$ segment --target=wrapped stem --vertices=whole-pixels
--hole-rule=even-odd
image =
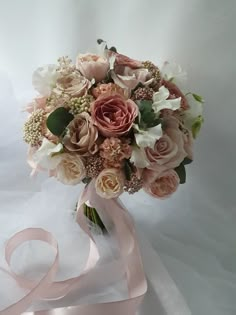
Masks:
[[[102,230],[104,234],[106,231],[106,229],[102,221],[95,208],[91,207],[84,203],[84,213],[87,218]]]

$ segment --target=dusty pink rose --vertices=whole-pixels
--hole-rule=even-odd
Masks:
[[[180,181],[178,174],[172,169],[171,169],[161,173],[150,170],[145,170],[143,174],[144,180],[144,191],[151,195],[151,196],[162,199],[166,198],[173,194],[177,189],[179,185]]]
[[[110,55],[112,55],[116,57],[115,62],[116,65],[125,66],[127,66],[133,69],[141,68],[143,66],[141,61],[136,60],[132,59],[127,56],[118,53],[112,52],[110,52]]]
[[[139,83],[141,83],[145,85],[150,85],[153,80],[154,79],[150,78],[150,74],[148,70],[143,68],[137,69],[130,69],[132,68],[126,66],[122,67],[118,66],[115,70],[111,72],[111,76],[114,82],[121,87],[127,89],[131,90],[135,88]]]
[[[174,99],[177,98],[181,97],[181,108],[185,110],[189,109],[189,105],[187,100],[183,93],[180,90],[174,83],[170,81],[162,80],[162,84],[169,90],[170,94],[170,98]]]
[[[178,120],[173,117],[169,117],[165,122],[164,133],[162,137],[158,140],[157,140],[155,144],[154,149],[147,147],[145,150],[147,158],[150,163],[148,167],[150,169],[163,171],[169,169],[177,167],[183,160],[187,155],[185,148],[185,141],[183,132],[179,128],[179,124]]]
[[[135,119],[137,116],[139,111],[137,105],[130,99],[126,100],[120,95],[111,95],[109,96],[100,97],[92,103],[91,108],[91,115],[94,123],[97,127],[101,134],[107,137],[118,137],[127,134],[131,128]]]
[[[95,182],[95,186],[97,194],[103,198],[107,199],[116,198],[123,192],[124,181],[124,177],[122,173],[118,170],[114,168],[110,168],[108,169],[104,169],[98,176]]]
[[[94,126],[88,113],[84,112],[84,113],[79,114],[69,123],[68,128],[69,132],[64,138],[64,144],[66,148],[70,151],[75,152],[82,156],[87,156],[96,153],[98,149],[98,145],[96,143],[98,136],[98,132],[96,126]]]
[[[76,67],[82,74],[84,76],[88,79],[91,80],[94,78],[96,82],[102,81],[106,76],[109,69],[109,64],[108,60],[98,55],[87,53],[89,54],[79,54],[76,61]]]

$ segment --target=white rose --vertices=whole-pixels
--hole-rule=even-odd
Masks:
[[[84,177],[86,176],[86,172],[85,167],[83,161],[78,155],[66,153],[62,153],[64,154],[61,154],[61,160],[56,169],[56,178],[61,182],[67,185],[75,185],[81,182]]]

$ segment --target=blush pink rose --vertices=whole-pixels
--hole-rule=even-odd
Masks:
[[[180,181],[178,174],[172,169],[171,169],[161,173],[149,170],[145,170],[143,174],[144,181],[144,185],[143,187],[145,192],[156,198],[164,199],[168,197],[174,193],[177,189],[179,185]]]
[[[122,136],[128,133],[132,126],[134,121],[137,116],[139,112],[137,105],[131,99],[125,100],[122,96],[117,94],[117,95],[102,96],[95,100],[91,105],[91,115],[94,123],[97,127],[101,134],[106,137],[117,137]]]
[[[124,67],[117,66],[115,70],[111,72],[111,76],[115,84],[116,84],[122,88],[131,90],[135,88],[139,83],[142,83],[143,85],[147,85],[151,84],[153,80],[150,76],[150,74],[148,70],[144,68],[136,69],[132,69],[126,66]]]
[[[169,117],[165,122],[164,129],[164,133],[162,137],[158,140],[157,140],[153,149],[149,147],[145,148],[147,158],[150,163],[148,167],[149,169],[158,170],[164,171],[179,166],[184,159],[187,155],[185,148],[185,141],[183,132],[180,129],[178,120],[173,117]]]
[[[76,68],[81,72],[83,76],[90,80],[94,78],[96,82],[102,81],[106,76],[109,69],[109,64],[108,60],[98,55],[92,54],[79,54],[76,61]]]
[[[181,97],[181,107],[184,111],[185,110],[189,109],[189,105],[187,100],[185,96],[180,90],[174,83],[170,81],[162,80],[162,84],[169,90],[170,94],[170,98],[174,99],[177,98]]]

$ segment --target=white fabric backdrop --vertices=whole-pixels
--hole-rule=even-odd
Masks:
[[[1,245],[4,239],[24,224],[10,224],[16,218],[21,218],[21,213],[17,212],[14,206],[30,196],[39,189],[43,179],[43,175],[35,180],[28,179],[29,169],[25,161],[26,147],[21,140],[21,126],[25,117],[20,111],[25,102],[34,94],[31,87],[31,73],[38,65],[55,62],[58,56],[67,54],[74,58],[78,51],[84,52],[95,49],[97,38],[101,38],[118,47],[119,51],[137,59],[149,59],[159,63],[167,59],[181,64],[189,74],[189,89],[200,93],[205,99],[205,124],[195,146],[195,162],[187,168],[187,184],[181,187],[176,195],[166,201],[151,200],[142,193],[136,198],[125,199],[128,207],[134,215],[140,228],[148,236],[193,313],[197,315],[232,315],[236,313],[236,198],[235,194],[236,180],[235,162],[236,158],[235,123],[236,111],[235,100],[236,50],[235,27],[236,3],[232,0],[177,0],[145,0],[114,1],[104,0],[94,1],[78,0],[42,0],[37,2],[28,0],[15,1],[11,0],[0,0],[0,122],[1,126],[0,143],[0,197],[1,202],[0,219],[1,229],[5,227]],[[156,314],[155,310],[149,305],[145,314]]]

